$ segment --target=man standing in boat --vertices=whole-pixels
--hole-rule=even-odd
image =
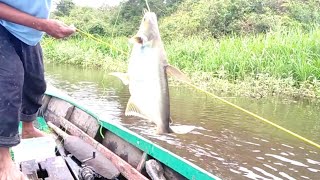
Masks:
[[[46,89],[46,85],[44,77],[44,72],[42,50],[39,43],[42,37],[44,32],[56,38],[62,38],[67,37],[75,32],[75,28],[66,25],[59,21],[48,19],[51,5],[51,0],[24,0],[20,1],[6,0],[0,0],[0,180],[11,180],[25,179],[22,173],[14,166],[9,152],[9,148],[20,143],[20,138],[18,132],[19,119],[23,122],[22,131],[22,138],[30,138],[43,136],[43,134],[33,126],[33,122],[36,118],[37,113],[41,103],[42,98]]]

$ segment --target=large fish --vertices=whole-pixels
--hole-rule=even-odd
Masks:
[[[168,81],[167,74],[174,76],[178,79],[184,81],[190,80],[178,69],[168,64],[164,46],[160,36],[156,14],[152,12],[145,12],[138,33],[129,40],[134,44],[129,60],[128,71],[127,73],[111,73],[111,74],[120,78],[124,84],[128,84],[131,97],[128,102],[125,113],[126,116],[137,116],[151,121],[156,124],[156,134],[173,133],[171,132],[182,134],[189,132],[195,127],[191,126],[170,126],[171,122],[170,111],[170,103]]]

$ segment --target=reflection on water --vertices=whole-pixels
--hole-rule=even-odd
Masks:
[[[185,135],[172,134],[166,135],[155,135],[153,129],[155,125],[145,120],[134,117],[124,117],[124,111],[129,97],[128,88],[117,79],[106,75],[102,72],[91,70],[83,70],[65,66],[47,65],[46,70],[47,81],[87,106],[106,119],[119,123],[193,163],[214,174],[224,179],[320,179],[320,149],[313,147],[290,135],[263,122],[249,116],[225,104],[186,87],[170,87],[171,103],[171,114],[175,125],[193,125],[197,128],[190,133]],[[268,99],[254,100],[243,98],[229,98],[228,100],[258,114],[311,140],[320,143],[320,106],[315,103],[304,101],[290,101],[275,99]]]

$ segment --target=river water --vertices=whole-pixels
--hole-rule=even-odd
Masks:
[[[265,123],[219,101],[187,87],[170,87],[171,109],[172,118],[175,125],[193,125],[197,128],[189,134],[181,135],[154,135],[152,129],[154,125],[143,119],[123,116],[129,96],[128,87],[122,85],[121,81],[100,71],[87,69],[82,69],[64,65],[46,64],[46,77],[48,82],[65,92],[104,118],[124,126],[195,164],[217,176],[224,179],[320,179],[320,149],[306,143],[270,125]],[[235,97],[223,97],[227,100],[232,102],[296,133],[315,142],[320,144],[320,104],[309,101],[296,101],[272,98],[259,100]]]

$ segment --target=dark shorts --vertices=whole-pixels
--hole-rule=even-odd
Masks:
[[[42,52],[40,44],[34,46],[30,46],[22,42],[7,31],[4,27],[0,25],[0,147],[11,147],[20,143],[20,137],[18,133],[18,129],[19,121],[30,122],[34,121],[36,118],[38,110],[40,107],[42,98],[46,89],[46,85],[44,77],[44,72]]]

